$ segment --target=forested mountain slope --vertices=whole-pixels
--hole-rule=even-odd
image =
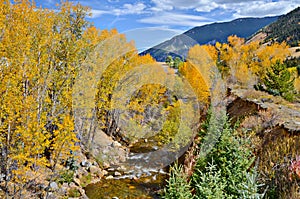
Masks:
[[[171,39],[149,49],[140,54],[149,54],[154,57],[158,61],[164,61],[168,55],[177,56],[181,56],[185,57],[187,53],[188,49],[196,44],[213,44],[217,42],[221,42],[222,43],[227,41],[227,37],[231,35],[236,35],[239,37],[248,38],[256,32],[267,25],[275,21],[278,17],[267,17],[263,18],[242,18],[234,20],[229,22],[217,23],[210,24],[193,28],[180,35],[176,36]]]

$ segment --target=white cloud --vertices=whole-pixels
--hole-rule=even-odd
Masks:
[[[112,11],[114,15],[119,15],[136,14],[141,14],[145,11],[146,5],[142,3],[138,3],[134,4],[124,4],[122,8],[113,9]]]
[[[146,5],[145,5],[142,3],[137,3],[135,4],[125,4],[120,8],[112,8],[110,11],[106,10],[101,10],[93,9],[91,10],[92,16],[91,18],[97,18],[101,16],[101,15],[108,14],[118,16],[125,15],[136,14],[140,14],[145,13]]]
[[[216,8],[217,4],[213,1],[207,0],[197,0],[199,1],[191,0],[152,0],[152,1],[155,5],[153,9],[153,10],[157,10],[161,11],[165,10],[182,9],[180,10],[191,9],[195,9],[200,10],[206,12],[208,12],[215,8]]]
[[[290,2],[284,1],[273,2],[269,1],[268,2],[262,1],[258,1],[254,2],[245,2],[234,4],[229,4],[224,7],[227,10],[234,10],[235,12],[233,16],[234,18],[245,17],[258,17],[271,16],[275,16],[285,14],[287,13],[298,6],[300,6],[300,1],[288,1]]]
[[[109,14],[110,12],[103,10],[97,10],[93,9],[91,10],[92,16],[89,18],[96,18],[100,17],[100,16],[105,14]]]
[[[168,11],[176,9],[184,10],[185,9],[191,9],[195,10],[199,12],[209,12],[217,8],[218,8],[234,12],[239,16],[259,16],[255,14],[259,14],[261,16],[274,15],[278,15],[286,13],[296,7],[300,5],[300,0],[281,0],[274,2],[271,0],[196,0],[151,0],[155,6],[151,9],[154,11]]]
[[[164,12],[157,16],[147,17],[139,20],[139,22],[151,24],[170,25],[176,25],[181,26],[179,25],[186,26],[198,26],[206,24],[211,21],[210,19],[200,16],[185,14],[177,14],[168,12]]]

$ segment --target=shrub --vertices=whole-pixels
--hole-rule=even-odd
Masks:
[[[73,182],[74,176],[74,171],[68,170],[64,171],[62,171],[59,176],[58,182],[61,183],[69,183]]]
[[[76,198],[81,196],[81,194],[78,189],[74,187],[75,188],[71,188],[68,192],[68,196],[71,198]]]

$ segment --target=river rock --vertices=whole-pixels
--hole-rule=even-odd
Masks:
[[[104,176],[108,175],[109,172],[105,170],[102,171],[102,172]]]
[[[109,163],[104,161],[103,164],[103,168],[109,168],[110,166],[110,164]]]
[[[121,176],[122,174],[120,172],[116,171],[115,170],[114,176]]]
[[[106,170],[110,172],[112,171],[115,171],[115,168],[111,167]]]
[[[47,199],[57,199],[57,198],[56,194],[55,194],[51,192],[49,192]]]
[[[83,167],[90,167],[91,165],[91,163],[89,161],[85,160],[84,160],[79,164]]]
[[[159,147],[158,146],[154,146],[152,147],[155,151],[159,149]]]
[[[126,171],[126,170],[125,166],[121,165],[122,166],[118,167],[117,171],[118,170],[122,172]]]
[[[110,175],[106,177],[107,180],[112,179],[113,179],[115,178],[111,175]]]
[[[79,186],[80,186],[81,182],[80,179],[76,178],[73,179],[73,180],[76,185]],[[71,186],[71,185],[70,184],[70,186]]]
[[[100,174],[101,173],[101,169],[98,167],[93,165],[89,167],[89,169],[90,173],[95,174]]]
[[[121,147],[122,146],[119,142],[115,141],[111,143],[111,147]]]
[[[50,188],[53,190],[57,190],[58,188],[58,184],[55,182],[51,182],[50,184]]]

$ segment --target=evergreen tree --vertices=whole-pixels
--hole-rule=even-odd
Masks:
[[[275,95],[279,95],[286,99],[286,100],[291,101],[293,100],[295,92],[294,83],[295,78],[292,78],[291,74],[287,68],[286,64],[282,63],[279,62],[281,61],[276,61],[276,63],[270,66],[272,67],[267,71],[266,77],[263,80],[263,82],[267,88],[267,91],[271,94]]]

